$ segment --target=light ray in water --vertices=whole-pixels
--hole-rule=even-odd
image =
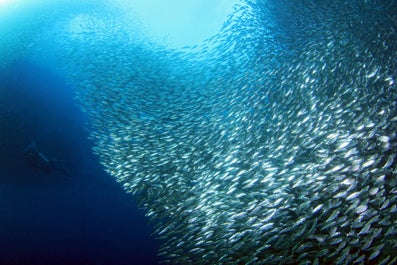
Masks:
[[[90,118],[90,131],[95,143],[94,151],[108,172],[120,182],[127,192],[134,194],[156,226],[156,234],[165,241],[159,255],[171,263],[188,264],[341,264],[392,264],[396,262],[397,205],[396,148],[397,140],[396,35],[396,1],[381,3],[377,1],[300,1],[258,1],[240,4],[221,32],[194,50],[169,50],[154,42],[146,41],[143,33],[126,26],[131,18],[105,16],[91,12],[90,17],[98,16],[103,23],[89,31],[84,38],[75,38],[67,31],[57,31],[52,37],[59,42],[60,57],[71,80],[78,89],[78,99]],[[64,24],[69,26],[70,18],[65,18]]]
[[[11,0],[0,0],[0,5],[5,5],[9,3],[10,3]]]
[[[199,44],[203,41],[217,34],[221,29],[230,14],[232,13],[233,7],[239,0],[219,0],[215,1],[209,0],[171,0],[167,1],[147,0],[134,0],[132,1],[118,1],[117,3],[124,8],[128,8],[128,13],[132,14],[132,19],[135,20],[139,19],[146,32],[155,40],[157,40],[171,47],[178,48],[185,46],[191,46]]]

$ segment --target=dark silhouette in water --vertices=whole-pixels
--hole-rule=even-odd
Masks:
[[[24,149],[23,154],[24,157],[29,164],[35,168],[40,172],[44,172],[48,174],[50,174],[54,172],[59,172],[69,177],[71,177],[63,162],[63,161],[57,159],[51,158],[46,157],[43,153],[38,150],[37,145],[35,141],[33,141]]]

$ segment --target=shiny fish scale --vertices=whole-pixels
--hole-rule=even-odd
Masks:
[[[72,83],[78,88],[78,99],[90,118],[90,135],[96,144],[93,150],[99,157],[106,170],[120,182],[126,191],[133,194],[155,225],[155,234],[164,241],[159,254],[171,264],[312,264],[363,264],[395,262],[397,185],[396,171],[397,93],[396,84],[396,37],[394,30],[397,18],[391,10],[396,10],[396,2],[381,5],[375,1],[338,1],[332,5],[325,1],[304,1],[299,5],[290,1],[247,1],[239,6],[221,33],[195,50],[172,51],[143,41],[138,32],[133,38],[122,18],[111,19],[84,40],[74,38],[67,32],[57,32],[58,40],[62,46],[60,53]],[[73,73],[70,69],[80,69],[81,75]]]

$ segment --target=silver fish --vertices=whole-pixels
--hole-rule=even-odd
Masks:
[[[395,34],[396,6],[394,2],[338,0],[331,5],[326,1],[305,1],[298,3],[292,1],[244,0],[238,5],[221,32],[197,47],[173,51],[157,43],[145,41],[145,36],[134,33],[126,26],[131,19],[123,12],[116,18],[101,18],[107,21],[86,38],[77,38],[67,30],[71,18],[64,18],[63,28],[48,35],[58,40],[60,59],[71,82],[76,88],[78,101],[89,117],[90,136],[95,145],[92,151],[98,156],[106,171],[116,178],[126,191],[134,196],[155,226],[155,234],[164,242],[158,254],[169,264],[394,264],[396,260],[397,177],[396,162],[397,134],[396,39]]]

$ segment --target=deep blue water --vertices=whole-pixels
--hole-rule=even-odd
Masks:
[[[85,127],[86,118],[73,99],[73,92],[61,75],[45,66],[25,61],[19,61],[2,70],[0,76],[0,264],[158,264],[158,259],[156,253],[160,244],[151,235],[152,229],[144,216],[143,211],[139,210],[131,197],[125,193],[112,177],[105,173],[98,160],[91,152],[91,143],[88,139]],[[60,173],[45,173],[33,167],[22,157],[23,149],[32,141],[36,141],[38,149],[45,155],[62,160],[72,176],[70,178]]]
[[[219,32],[209,39],[191,47],[183,47],[156,34],[144,17],[140,19],[136,2],[149,3],[149,0],[135,1],[26,1],[19,2],[0,6],[0,264],[158,264],[157,252],[164,262],[190,264],[397,264],[397,258],[397,114],[397,37],[397,1],[345,0],[330,1],[245,0],[238,4]],[[193,8],[194,3],[211,1],[191,1],[190,10],[206,12],[197,22],[179,8],[176,0],[166,2],[172,19],[164,19],[165,8],[144,4],[148,16],[162,24],[172,23],[180,13],[194,22],[182,36],[197,35],[199,24],[206,25],[209,12],[217,7]],[[24,160],[23,150],[33,142],[46,157],[61,160],[70,177],[61,173],[47,173]],[[157,223],[154,236],[152,227],[136,204],[144,205],[147,216]],[[179,22],[160,33],[174,35],[183,23]],[[134,193],[134,197],[125,193],[121,187]]]

